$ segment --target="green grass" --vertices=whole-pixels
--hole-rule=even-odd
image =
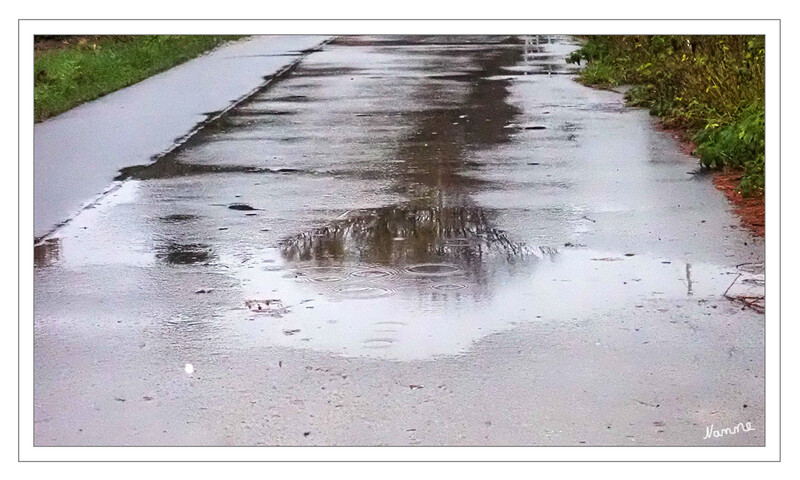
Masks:
[[[63,37],[54,38],[36,37],[35,44],[43,40],[49,40],[50,44],[56,44],[56,48],[34,50],[34,120],[38,122],[119,89],[126,87],[195,57],[227,41],[238,39],[242,36],[200,35],[140,35],[129,36]],[[60,40],[66,42],[63,46],[57,44]]]
[[[746,196],[762,194],[764,187],[764,139],[765,53],[763,36],[588,36],[584,46],[566,59],[571,62],[588,62],[579,79],[586,84],[607,87],[624,84],[633,86],[626,95],[630,104],[648,108],[653,115],[659,116],[667,127],[683,128],[698,146],[696,152],[704,166],[712,168],[733,168],[745,171],[739,190]]]

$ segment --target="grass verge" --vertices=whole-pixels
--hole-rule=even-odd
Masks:
[[[729,169],[742,173],[737,192],[746,197],[763,196],[764,188],[765,81],[764,52],[764,36],[663,36],[626,35],[622,36],[588,36],[585,44],[566,60],[575,63],[588,61],[580,76],[582,83],[602,87],[610,87],[623,84],[632,85],[625,96],[630,104],[647,107],[652,114],[659,116],[666,127],[682,129],[694,143],[702,165],[714,169]]]
[[[105,35],[101,36],[36,36],[34,42],[34,120],[39,122],[104,95],[133,84],[195,57],[227,41],[238,39],[242,36],[204,35]]]

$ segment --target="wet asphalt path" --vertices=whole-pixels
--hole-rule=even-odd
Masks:
[[[581,87],[563,56],[576,47],[568,37],[342,37],[306,57],[292,73],[213,122],[178,150],[152,164],[122,169],[120,187],[35,248],[35,442],[39,445],[755,445],[764,442],[764,316],[721,297],[744,264],[764,262],[764,242],[739,229],[723,198],[669,135],[656,130],[646,112],[625,107],[621,94]],[[748,420],[756,431],[703,441],[707,426],[724,427]]]
[[[168,150],[199,125],[227,109],[319,45],[330,38],[319,36],[274,36],[260,35],[227,43],[205,54],[128,87],[98,98],[34,126],[34,237],[42,238],[80,211],[81,207],[116,185],[109,185],[119,169],[158,156]]]

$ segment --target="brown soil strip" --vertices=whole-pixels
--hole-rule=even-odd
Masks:
[[[714,185],[725,194],[728,199],[734,206],[734,211],[740,218],[741,225],[749,230],[755,235],[765,237],[765,199],[764,195],[757,196],[746,198],[736,191],[743,175],[740,171],[726,170],[716,174],[713,181]]]

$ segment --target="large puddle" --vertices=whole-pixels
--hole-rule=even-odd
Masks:
[[[607,92],[573,93],[572,67],[563,58],[575,45],[563,37],[345,37],[309,56],[292,74],[210,124],[184,146],[154,163],[123,169],[120,188],[35,248],[34,261],[41,279],[56,267],[88,273],[81,281],[90,284],[97,271],[136,287],[107,300],[120,310],[153,309],[165,313],[141,317],[167,326],[214,324],[217,345],[275,345],[395,359],[414,359],[462,353],[481,337],[528,322],[571,322],[623,307],[646,311],[665,306],[660,300],[719,298],[738,273],[716,262],[685,261],[688,242],[674,240],[682,231],[659,232],[659,225],[680,225],[675,218],[708,219],[699,207],[674,216],[676,199],[704,197],[688,190],[664,195],[654,189],[686,171],[686,166],[649,162],[650,142],[614,142],[626,129],[604,131],[592,119],[615,119],[624,110],[620,99]],[[612,249],[603,228],[628,236]],[[621,172],[603,164],[621,158],[629,162]],[[668,188],[698,189],[681,177]],[[193,341],[178,335],[174,342]]]
[[[679,314],[682,300],[718,298],[736,277],[738,271],[705,264],[689,264],[640,255],[627,256],[621,253],[570,249],[562,251],[533,249],[532,253],[509,256],[508,252],[499,247],[480,256],[465,255],[449,248],[426,250],[425,263],[370,263],[342,254],[323,261],[287,259],[286,250],[276,249],[267,251],[244,267],[234,258],[227,259],[229,267],[238,269],[244,294],[240,311],[228,317],[246,331],[242,338],[301,348],[314,348],[346,354],[408,359],[459,353],[483,336],[526,322],[571,322],[628,305],[640,309],[643,315],[665,304],[654,299],[676,300],[673,308]],[[278,317],[245,310],[244,299],[279,299],[289,309]],[[400,256],[408,254],[407,246],[394,253]],[[349,248],[358,250],[357,242]]]

